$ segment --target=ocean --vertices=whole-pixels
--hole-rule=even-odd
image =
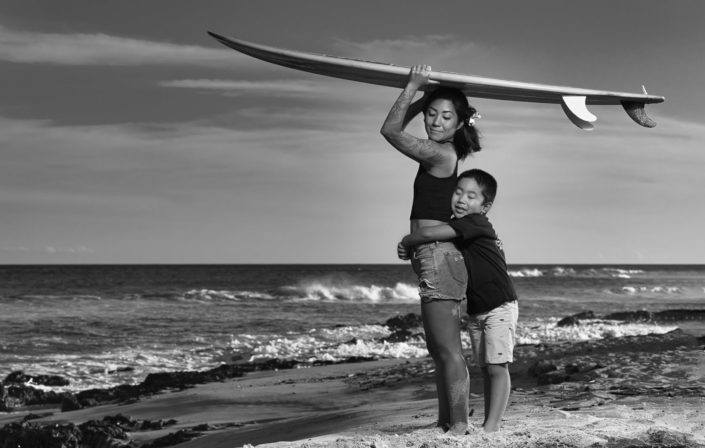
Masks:
[[[70,380],[70,386],[50,388],[58,392],[140,383],[148,373],[183,370],[205,370],[225,363],[268,359],[297,360],[304,364],[316,361],[339,361],[356,356],[382,358],[414,358],[428,355],[422,337],[397,342],[380,341],[391,332],[383,322],[397,315],[420,312],[414,276],[408,264],[385,265],[90,265],[0,266],[0,378],[18,369],[32,375],[47,374],[60,375]],[[705,322],[697,320],[658,322],[627,322],[601,318],[616,311],[705,310],[705,265],[529,265],[509,267],[520,301],[518,344],[537,344],[667,332],[677,328],[699,335],[705,334]],[[557,327],[559,319],[583,311],[593,311],[596,318],[584,320],[579,326]],[[469,348],[469,338],[464,334],[463,341]]]

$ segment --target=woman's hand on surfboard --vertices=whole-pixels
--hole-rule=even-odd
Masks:
[[[417,90],[421,87],[429,84],[430,75],[431,71],[431,67],[427,65],[415,65],[411,68],[409,76],[408,86]]]

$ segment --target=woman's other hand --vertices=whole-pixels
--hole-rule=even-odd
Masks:
[[[409,260],[410,258],[409,249],[405,246],[404,246],[402,242],[399,242],[397,248],[397,254],[399,259],[404,260]]]

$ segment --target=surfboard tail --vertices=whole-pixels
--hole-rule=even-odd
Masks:
[[[622,101],[621,103],[627,114],[638,124],[644,127],[651,128],[656,127],[656,122],[646,114],[645,109],[645,103],[641,102],[627,101]]]

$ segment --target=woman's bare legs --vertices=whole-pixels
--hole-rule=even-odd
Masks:
[[[503,364],[490,364],[482,368],[484,389],[485,419],[482,426],[486,432],[493,432],[499,429],[502,417],[506,409],[510,393],[511,382],[507,363]]]
[[[434,361],[436,369],[435,377],[438,397],[439,413],[439,426],[448,425],[452,434],[466,434],[468,423],[468,409],[469,377],[460,339],[460,308],[457,302],[450,300],[434,300],[432,301],[422,301],[422,316],[426,338],[427,347]]]

